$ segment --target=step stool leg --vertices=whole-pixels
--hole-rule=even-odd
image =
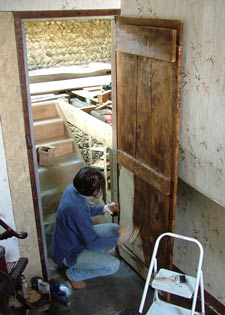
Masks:
[[[200,281],[200,288],[201,304],[201,315],[205,315],[205,309],[204,294],[204,290],[203,277],[203,273],[201,270]]]

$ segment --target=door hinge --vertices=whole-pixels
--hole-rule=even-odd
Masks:
[[[31,140],[30,135],[26,135],[26,141],[27,149],[32,149],[33,148]]]

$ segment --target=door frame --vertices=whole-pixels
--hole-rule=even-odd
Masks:
[[[120,9],[102,10],[77,10],[69,11],[71,10],[57,11],[35,11],[13,12],[14,17],[15,33],[17,48],[19,73],[24,120],[25,135],[27,148],[28,161],[33,203],[36,226],[41,265],[43,278],[48,281],[47,255],[46,242],[42,217],[42,206],[41,204],[39,180],[37,170],[35,166],[36,156],[34,141],[33,136],[33,131],[31,115],[31,102],[29,88],[29,82],[27,62],[26,43],[24,26],[24,22],[35,20],[42,20],[55,19],[55,20],[83,18],[92,18],[113,17],[116,15],[120,15]]]

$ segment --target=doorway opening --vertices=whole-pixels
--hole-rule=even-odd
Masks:
[[[109,89],[109,82],[99,84],[98,79],[103,76],[111,76],[110,56],[106,54],[106,49],[101,48],[100,39],[97,43],[105,59],[97,62],[99,55],[94,51],[94,60],[91,60],[87,52],[88,51],[87,42],[83,41],[83,46],[72,48],[68,45],[65,51],[63,46],[61,51],[65,58],[60,55],[56,43],[56,39],[60,32],[56,32],[49,35],[52,41],[48,39],[49,45],[44,49],[36,43],[36,49],[34,35],[30,37],[31,46],[29,47],[28,37],[30,24],[37,27],[37,22],[41,28],[47,25],[50,27],[55,26],[59,29],[63,29],[68,32],[73,42],[71,29],[77,20],[76,28],[78,28],[78,23],[89,24],[89,33],[94,24],[103,25],[104,31],[108,29],[108,33],[111,33],[110,25],[112,16],[119,14],[119,10],[99,10],[101,11],[84,12],[45,12],[40,14],[37,12],[28,13],[23,12],[15,14],[15,22],[17,26],[19,61],[21,80],[22,84],[25,88],[23,95],[25,105],[25,121],[27,138],[31,140],[32,145],[30,152],[28,149],[30,171],[33,191],[36,222],[43,273],[43,277],[48,278],[48,270],[46,238],[44,226],[44,211],[41,182],[46,181],[46,175],[43,181],[40,179],[39,166],[37,162],[40,160],[37,150],[37,144],[35,138],[36,133],[33,119],[34,115],[32,107],[33,103],[40,104],[46,101],[51,103],[58,102],[58,99],[66,105],[74,106],[77,112],[82,112],[82,115],[90,116],[92,119],[108,125],[112,128],[108,122],[102,121],[95,117],[90,115],[90,111],[76,108],[73,103],[88,103],[89,107],[94,108],[98,107],[93,102],[79,95],[75,95],[74,91],[89,87],[91,89],[86,92],[92,92],[92,87],[99,87],[101,94],[108,94],[103,92],[103,88]],[[69,135],[75,138],[75,153],[81,158],[77,165],[79,169],[82,164],[94,164],[99,160],[108,161],[109,152],[111,148],[106,144],[102,143],[105,147],[105,151],[98,150],[98,143],[102,144],[101,140],[88,133],[88,130],[82,130],[82,125],[76,126],[65,118],[65,122]],[[38,86],[61,85],[62,81],[69,83],[72,81],[84,80],[90,77],[89,70],[93,81],[93,74],[95,74],[97,79],[97,84],[85,84],[75,88],[63,86],[46,92],[45,89],[40,92],[32,92]],[[71,181],[71,177],[74,173],[66,171],[71,174],[66,179],[57,194],[53,207],[54,214],[57,209],[57,202],[59,202],[62,191]],[[78,54],[79,49],[83,52],[79,54],[80,61],[76,63],[77,62],[68,57]],[[57,64],[53,57],[55,56],[63,62]],[[55,54],[50,49],[50,42],[54,46]],[[111,54],[111,42],[108,41],[106,46],[110,48]],[[78,30],[82,40],[82,28]],[[76,138],[79,130],[79,136],[82,140],[80,141]],[[42,36],[46,36],[46,30],[42,32]],[[52,186],[48,191],[51,197]],[[61,33],[61,39],[67,37]],[[45,54],[46,58],[44,59],[41,53]],[[79,114],[77,120],[81,120]],[[45,133],[42,128],[41,134]],[[47,167],[41,166],[42,170]],[[40,47],[40,54],[37,53]],[[26,83],[29,82],[29,89]],[[25,52],[25,42],[27,50]],[[64,115],[61,108],[60,112]],[[83,59],[80,57],[83,53]],[[68,62],[63,64],[64,60]],[[45,69],[42,65],[46,65]],[[96,67],[95,71],[92,67]],[[60,107],[58,103],[56,107]],[[97,104],[100,106],[105,104]]]

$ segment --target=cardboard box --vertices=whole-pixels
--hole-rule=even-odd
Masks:
[[[54,164],[55,154],[55,147],[53,146],[42,146],[38,148],[38,161],[40,166],[52,166]]]
[[[111,90],[107,91],[105,91],[98,95],[97,96],[98,102],[101,104],[105,103],[107,100],[111,100]]]

